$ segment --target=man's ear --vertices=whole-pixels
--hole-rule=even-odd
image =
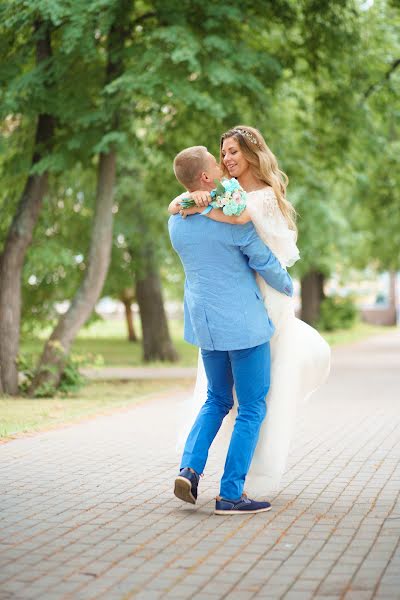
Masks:
[[[200,177],[200,181],[205,183],[209,183],[210,182],[210,178],[207,173],[208,172],[202,172]]]

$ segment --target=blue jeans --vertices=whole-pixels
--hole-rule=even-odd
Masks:
[[[224,498],[237,499],[241,497],[245,481],[257,443],[262,422],[266,415],[266,398],[270,385],[270,346],[268,342],[252,348],[228,351],[217,351],[201,350],[208,382],[207,399],[199,413],[187,439],[181,463],[181,468],[190,467],[198,473],[202,473],[206,464],[209,449],[225,417],[233,406],[233,383],[235,387],[238,401],[238,412],[227,455],[219,494]]]

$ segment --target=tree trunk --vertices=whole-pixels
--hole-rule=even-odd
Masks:
[[[318,320],[320,315],[320,305],[325,296],[323,288],[324,282],[324,274],[316,270],[314,271],[309,271],[301,280],[301,319],[311,325],[315,324]]]
[[[141,274],[138,274],[136,281],[136,297],[139,307],[142,326],[143,354],[143,358],[145,362],[158,360],[163,361],[177,361],[179,357],[172,343],[169,332],[167,319],[164,307],[160,277],[150,252],[144,260],[148,262],[142,263]]]
[[[27,180],[18,205],[17,211],[10,226],[0,260],[0,393],[14,395],[18,394],[18,373],[16,361],[19,349],[21,309],[21,278],[26,252],[32,241],[33,233],[48,186],[48,172],[37,175],[30,175]],[[50,149],[53,140],[54,124],[53,118],[46,114],[40,114],[37,121],[32,166],[39,162]],[[37,41],[36,52],[36,61],[38,65],[51,57],[51,44],[49,30],[46,30],[42,38]],[[38,31],[42,24],[37,22],[34,27]]]
[[[126,323],[127,327],[128,335],[128,341],[133,342],[137,342],[138,340],[134,327],[133,316],[131,305],[135,298],[133,289],[129,288],[125,288],[120,295],[120,299],[124,306],[125,310]]]
[[[133,316],[131,305],[132,304],[128,301],[124,301],[123,304],[124,304],[126,321],[127,328],[128,334],[128,341],[131,342],[137,342],[138,340],[134,327]]]
[[[57,325],[46,344],[38,365],[37,373],[33,380],[29,392],[34,395],[38,389],[53,391],[59,384],[74,339],[79,330],[89,317],[102,290],[111,258],[113,213],[113,191],[116,174],[116,151],[112,145],[109,151],[99,154],[95,214],[93,224],[87,269],[83,280],[67,312],[61,316]],[[130,34],[129,21],[130,0],[120,0],[115,9],[114,22],[110,29],[107,50],[107,59],[105,83],[109,83],[120,76],[123,71],[122,52],[126,37]],[[110,117],[110,132],[118,128],[118,112],[115,108]]]
[[[72,343],[79,330],[89,317],[101,292],[107,272],[110,260],[112,239],[113,203],[113,189],[115,181],[116,153],[112,151],[106,154],[101,154],[98,169],[98,181],[96,197],[96,206],[90,245],[88,264],[84,278],[67,312],[61,316],[57,325],[46,344],[40,360],[37,372],[30,389],[30,393],[34,395],[38,388],[46,387],[50,390],[58,386],[67,360]]]

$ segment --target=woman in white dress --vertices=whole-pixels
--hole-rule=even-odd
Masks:
[[[253,495],[264,496],[278,491],[287,460],[297,406],[305,401],[328,377],[330,366],[330,348],[318,332],[295,316],[293,299],[278,292],[269,286],[257,273],[256,278],[263,297],[265,306],[276,329],[271,341],[271,385],[267,398],[267,416],[261,428],[259,439],[250,470],[246,479],[246,490]],[[227,216],[219,209],[212,209],[206,217],[233,224],[241,224],[252,220],[259,236],[274,253],[284,268],[291,267],[300,257],[296,242],[297,235],[294,208],[286,198],[287,177],[279,168],[275,157],[268,147],[261,133],[255,128],[240,125],[221,135],[220,151],[221,165],[225,177],[235,177],[247,193],[247,208],[239,217]],[[182,446],[197,414],[207,395],[207,379],[199,352],[197,379],[193,396],[189,397],[183,407],[182,423],[179,433],[178,448]],[[184,216],[202,211],[209,198],[208,193],[199,191],[191,194],[199,207],[180,212]],[[169,207],[170,212],[176,212],[180,209],[177,203],[186,193],[174,200]]]

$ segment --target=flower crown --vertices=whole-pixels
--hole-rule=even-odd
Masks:
[[[255,136],[250,132],[246,130],[242,129],[235,129],[234,131],[240,134],[245,137],[250,141],[257,146],[259,146],[259,144]]]

